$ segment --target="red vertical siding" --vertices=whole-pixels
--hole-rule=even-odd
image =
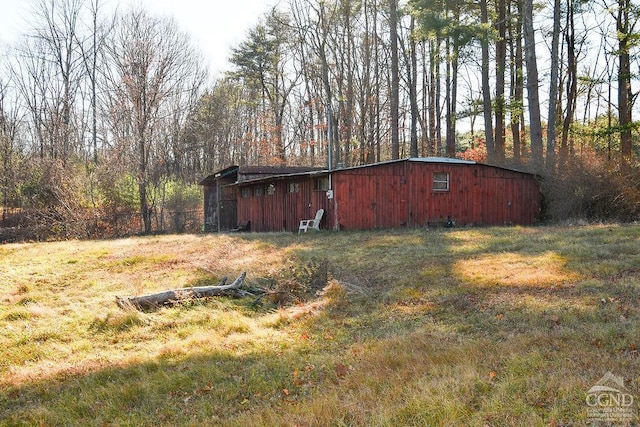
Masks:
[[[321,225],[327,229],[332,220],[332,207],[327,198],[326,191],[315,190],[315,176],[297,176],[290,178],[278,178],[262,180],[258,182],[241,184],[240,188],[249,188],[249,197],[241,197],[242,189],[238,193],[238,222],[251,221],[251,230],[259,232],[274,231],[297,231],[300,220],[314,218],[318,209],[324,208],[325,212]],[[265,189],[262,196],[254,196],[255,186],[261,186]],[[298,183],[298,192],[289,193],[289,183]],[[273,194],[267,194],[266,190],[270,184],[275,187]]]
[[[335,172],[335,188],[339,209],[338,215],[340,227],[346,229],[392,228],[402,226],[424,226],[444,223],[449,219],[460,225],[480,225],[531,224],[535,221],[539,207],[539,187],[534,175],[477,164],[468,164],[403,161]],[[449,191],[433,191],[433,173],[449,173]]]
[[[347,229],[393,228],[406,225],[407,220],[405,178],[405,166],[403,162],[398,162],[367,167],[334,171],[334,188],[338,211],[337,215],[340,228]]]
[[[242,190],[238,191],[238,222],[251,221],[251,229],[255,231],[297,231],[300,219],[313,218],[318,209],[323,208],[325,212],[322,228],[358,229],[391,228],[407,226],[418,227],[443,223],[450,219],[460,225],[479,225],[532,224],[536,219],[539,209],[539,187],[535,176],[506,169],[497,168],[485,165],[448,162],[433,162],[405,160],[334,171],[332,175],[334,199],[328,199],[325,191],[315,190],[315,181],[319,175],[301,175],[293,177],[279,177],[240,185],[249,187],[249,197],[241,197]],[[433,173],[449,173],[449,191],[433,191]],[[266,192],[261,196],[254,196],[253,188],[257,185],[263,186]],[[288,193],[288,187],[290,182],[298,182],[298,193]],[[268,196],[266,189],[270,183],[276,188],[274,194]]]

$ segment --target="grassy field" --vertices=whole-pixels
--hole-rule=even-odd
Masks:
[[[640,226],[497,228],[289,234],[188,235],[135,238],[119,240],[0,245],[0,425],[85,426],[219,425],[247,426],[583,426],[592,422],[585,395],[608,371],[625,379],[624,387],[636,398],[629,409],[638,424],[640,383]],[[323,293],[279,307],[266,300],[257,306],[253,298],[214,298],[147,312],[121,310],[115,303],[116,296],[132,296],[173,288],[217,283],[222,276],[234,277],[246,270],[248,286],[305,287],[320,266],[328,266],[329,284]]]

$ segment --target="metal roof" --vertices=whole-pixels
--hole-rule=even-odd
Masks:
[[[412,158],[405,159],[411,162],[438,163],[461,164],[477,164],[477,162],[473,161],[456,158],[444,157],[412,157]]]
[[[434,157],[412,157],[392,160],[384,161],[376,163],[360,165],[350,167],[342,168],[337,168],[332,171],[357,169],[371,167],[388,164],[408,161],[410,162],[433,163],[461,164],[469,165],[478,164],[477,162],[455,158],[443,157]]]
[[[299,176],[306,176],[319,175],[347,170],[353,170],[400,162],[432,163],[437,164],[472,165],[480,165],[494,168],[503,169],[526,174],[531,174],[531,173],[515,169],[498,166],[484,164],[473,161],[456,158],[432,156],[434,157],[414,157],[392,160],[369,164],[353,166],[344,168],[329,169],[296,167],[246,166],[240,167],[240,173],[246,177],[242,180],[239,176],[239,180],[234,185],[257,182],[270,179],[284,179]]]
[[[209,175],[200,181],[198,185],[207,186],[213,184],[217,178],[224,177],[232,175],[238,172],[239,166],[233,165],[214,173]]]
[[[212,185],[216,179],[230,177],[236,182],[245,182],[274,177],[275,176],[287,176],[293,174],[303,174],[321,170],[323,168],[302,166],[280,166],[258,165],[245,165],[241,166],[233,165],[209,175],[200,181],[199,184],[205,186]]]
[[[301,166],[240,166],[238,173],[238,181],[242,182],[276,176],[296,174],[299,173],[307,173],[322,170],[322,168]]]

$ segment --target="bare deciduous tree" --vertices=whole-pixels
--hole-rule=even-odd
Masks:
[[[34,13],[36,20],[32,37],[40,41],[44,48],[45,60],[52,65],[53,74],[48,77],[54,84],[52,93],[55,98],[51,99],[50,133],[55,140],[55,145],[53,157],[58,157],[65,161],[72,150],[77,149],[77,145],[82,138],[78,135],[74,135],[73,120],[75,99],[80,86],[83,70],[81,66],[81,56],[76,42],[80,16],[83,0],[65,0],[61,1],[47,0],[39,0],[35,7]],[[80,127],[76,125],[76,130]]]
[[[160,130],[171,118],[170,112],[174,102],[179,102],[184,93],[196,91],[202,82],[202,72],[201,55],[192,47],[188,35],[180,31],[173,19],[152,17],[141,9],[130,11],[121,16],[110,44],[109,54],[113,64],[112,83],[113,90],[112,113],[120,117],[115,122],[115,134],[123,138],[125,144],[131,144],[135,158],[140,210],[143,219],[145,233],[151,232],[153,203],[148,187],[152,181],[155,164],[158,159],[158,141]]]

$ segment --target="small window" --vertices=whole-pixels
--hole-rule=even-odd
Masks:
[[[449,173],[437,172],[439,173],[434,173],[433,178],[433,191],[445,192],[449,190]]]
[[[243,187],[241,190],[241,194],[242,198],[246,198],[250,197],[250,188],[248,187]]]
[[[288,186],[288,193],[299,193],[299,183],[295,182],[290,182]]]
[[[264,194],[264,190],[262,186],[255,186],[254,189],[254,196],[257,197],[261,196]]]
[[[315,180],[314,190],[318,191],[327,191],[329,188],[329,181],[328,177],[320,177]]]
[[[274,195],[276,190],[276,189],[274,184],[269,184],[267,187],[267,195]]]

